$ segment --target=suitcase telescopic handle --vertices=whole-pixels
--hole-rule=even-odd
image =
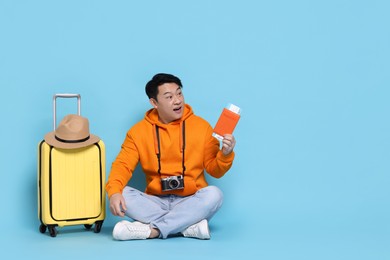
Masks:
[[[80,94],[55,94],[53,97],[53,120],[54,120],[53,124],[54,132],[56,129],[56,99],[59,98],[77,98],[77,104],[78,108],[77,111],[78,115],[81,115],[81,111],[80,106],[81,102],[81,98]]]

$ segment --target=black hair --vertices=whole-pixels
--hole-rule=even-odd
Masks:
[[[166,83],[174,83],[178,85],[181,89],[183,87],[180,79],[177,77],[173,75],[164,73],[157,73],[146,85],[145,90],[147,95],[149,99],[153,98],[157,101],[158,90],[158,86],[162,85]]]

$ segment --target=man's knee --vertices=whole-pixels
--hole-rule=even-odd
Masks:
[[[223,194],[221,190],[218,187],[214,186],[208,186],[198,191],[198,193],[204,195],[206,199],[205,200],[205,206],[207,206],[211,208],[218,209],[222,206],[223,200]]]

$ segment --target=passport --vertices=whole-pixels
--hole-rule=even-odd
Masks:
[[[240,118],[241,110],[238,106],[232,104],[228,104],[228,106],[223,109],[221,114],[213,130],[214,130],[213,136],[217,138],[219,140],[223,140],[223,136],[226,134],[232,134]]]

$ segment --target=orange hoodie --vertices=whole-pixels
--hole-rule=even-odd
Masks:
[[[128,131],[119,153],[116,159],[113,163],[106,186],[106,190],[110,198],[113,193],[121,192],[131,178],[136,167],[139,161],[146,176],[146,193],[156,195],[173,194],[184,196],[193,194],[198,190],[208,185],[204,175],[204,169],[212,176],[216,178],[222,177],[230,168],[233,162],[234,156],[234,152],[226,156],[220,150],[220,145],[218,140],[212,136],[213,130],[208,122],[194,114],[191,107],[186,104],[182,118],[167,124],[159,123],[157,109],[152,109],[146,112],[144,119],[137,123]],[[181,175],[183,170],[182,164],[183,152],[185,169],[184,178],[184,189],[167,191],[162,191],[161,186],[161,178]],[[157,155],[159,151],[161,158],[160,175],[158,172],[158,160]],[[182,135],[183,121],[185,121],[185,136]],[[159,129],[159,141],[156,134],[156,125]],[[158,145],[158,140],[160,144],[160,152]]]

